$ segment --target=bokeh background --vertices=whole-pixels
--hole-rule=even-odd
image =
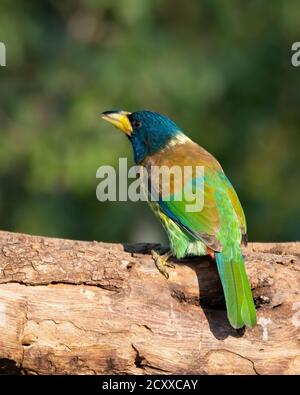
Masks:
[[[237,190],[247,215],[250,241],[283,241],[299,239],[300,209],[299,155],[300,151],[300,69],[291,65],[291,44],[300,40],[300,2],[290,0],[238,0],[227,2],[220,0],[66,0],[62,1],[46,0],[0,0],[0,40],[7,46],[7,66],[0,69],[0,229],[60,237],[117,242],[165,240],[161,226],[145,203],[115,202],[99,203],[96,199],[96,170],[101,164],[118,166],[118,158],[128,156],[132,164],[131,147],[123,135],[99,118],[100,111],[119,108],[129,110],[150,109],[164,113],[173,119],[193,138],[217,157]]]

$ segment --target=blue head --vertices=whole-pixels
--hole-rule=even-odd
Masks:
[[[107,111],[103,113],[103,118],[126,133],[132,144],[136,164],[137,163],[141,162],[146,156],[154,154],[165,147],[168,143],[171,140],[179,134],[182,134],[178,126],[168,118],[158,113],[149,111],[139,111],[131,113],[123,111]]]

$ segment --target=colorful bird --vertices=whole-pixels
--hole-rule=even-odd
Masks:
[[[161,256],[153,250],[153,257],[158,269],[168,278],[166,267],[174,267],[166,261],[173,255],[178,258],[189,256],[199,256],[208,254],[215,259],[223,288],[224,292],[229,322],[234,328],[253,327],[256,323],[256,313],[252,295],[245,269],[241,248],[241,244],[247,245],[246,221],[243,210],[237,195],[219,163],[210,153],[187,137],[175,123],[166,117],[158,113],[147,111],[139,111],[131,113],[126,111],[107,111],[102,113],[102,117],[127,134],[132,145],[136,164],[140,165],[147,169],[149,182],[153,182],[152,175],[150,170],[152,166],[165,166],[169,168],[176,166],[184,171],[185,166],[191,166],[193,170],[189,179],[183,176],[181,186],[182,190],[188,185],[203,191],[203,208],[199,211],[191,211],[186,209],[189,202],[183,192],[180,199],[175,199],[180,191],[176,182],[170,182],[170,195],[167,200],[162,194],[163,182],[156,182],[159,197],[158,201],[148,201],[151,207],[160,219],[167,233],[169,239],[171,251]],[[205,170],[201,176],[196,175],[195,170],[197,166]]]

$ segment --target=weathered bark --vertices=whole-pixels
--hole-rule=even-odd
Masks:
[[[64,240],[0,232],[0,373],[74,374],[151,373],[238,374],[281,374],[300,373],[300,273],[299,269],[300,243],[287,243],[269,244],[251,243],[244,251],[248,273],[258,309],[258,325],[252,330],[233,330],[227,322],[222,293],[214,261],[206,257],[176,262],[176,268],[170,271],[170,279],[166,280],[155,268],[148,250],[158,245],[143,244],[135,246]]]

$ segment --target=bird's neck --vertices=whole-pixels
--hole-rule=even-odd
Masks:
[[[132,138],[131,141],[133,147],[135,163],[140,164],[148,155],[153,155],[166,149],[170,147],[186,143],[187,141],[191,141],[183,132],[177,131],[176,133],[168,136],[160,137],[156,138],[152,136],[150,141],[141,141],[140,139],[136,139]]]

